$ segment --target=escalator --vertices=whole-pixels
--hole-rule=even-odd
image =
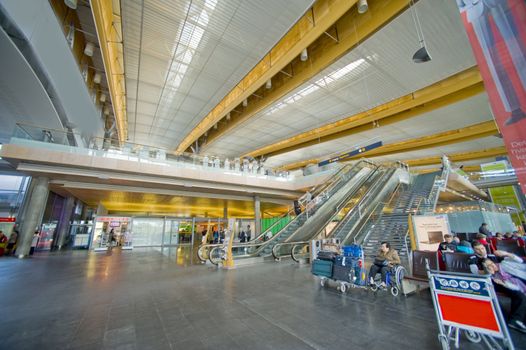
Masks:
[[[363,182],[359,190],[352,195],[348,197],[347,202],[342,205],[334,211],[331,219],[318,231],[309,235],[304,236],[289,244],[280,244],[276,246],[273,252],[274,257],[278,258],[289,255],[296,261],[300,258],[304,258],[308,256],[309,243],[312,239],[333,238],[338,238],[342,243],[347,244],[353,240],[355,231],[360,230],[364,223],[378,206],[379,201],[390,195],[397,186],[399,181],[398,171],[397,168],[388,168],[380,167]],[[328,232],[325,232],[330,229],[331,223],[337,222],[336,226]]]
[[[329,236],[333,238],[338,238],[343,245],[355,243],[361,244],[363,239],[362,230],[372,217],[382,210],[386,200],[398,189],[399,183],[399,172],[402,169],[393,168],[389,168],[384,170],[375,183],[371,187],[369,191],[360,200],[338,225],[334,229]]]
[[[312,191],[313,199],[310,203],[302,203],[304,210],[271,238],[265,241],[266,234],[275,227],[273,225],[256,237],[252,242],[233,244],[232,252],[235,259],[270,256],[272,249],[278,243],[294,240],[298,237],[304,237],[305,231],[316,232],[332,217],[334,210],[347,201],[349,197],[358,190],[371,174],[376,172],[377,166],[365,159],[353,165],[346,165],[323,184],[318,186]],[[217,258],[220,254],[221,245],[203,244],[198,251],[198,256],[203,260],[207,258],[214,263],[218,262]],[[283,216],[294,215],[290,211]],[[275,224],[281,221],[277,220]]]

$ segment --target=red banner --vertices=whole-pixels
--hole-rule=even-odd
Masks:
[[[522,190],[526,195],[526,25],[526,2],[522,0],[457,0],[463,22],[484,82],[485,88],[488,94],[493,115],[500,130],[511,162],[516,172]]]
[[[16,220],[15,218],[7,217],[0,217],[0,222],[15,222]]]

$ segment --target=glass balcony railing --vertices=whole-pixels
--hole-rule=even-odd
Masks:
[[[38,147],[63,152],[88,155],[98,157],[117,159],[168,166],[224,173],[234,176],[244,176],[283,181],[292,181],[303,175],[292,175],[287,171],[274,172],[255,160],[242,159],[238,158],[232,159],[184,153],[179,155],[173,154],[165,149],[128,142],[119,145],[108,138],[92,137],[87,141],[79,134],[71,131],[51,129],[18,123],[16,127],[10,142],[14,144],[32,147]],[[314,174],[308,177],[318,176],[334,172],[334,169]]]

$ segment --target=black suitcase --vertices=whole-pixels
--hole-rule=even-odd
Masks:
[[[334,252],[330,251],[320,251],[319,253],[318,251],[317,259],[323,260],[334,261],[335,258],[338,254]]]
[[[349,265],[347,266],[342,266],[334,265],[333,268],[333,274],[332,278],[335,280],[347,282],[351,282],[350,277],[351,272],[352,274],[352,268],[349,263]]]

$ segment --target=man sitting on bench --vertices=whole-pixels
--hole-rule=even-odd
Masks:
[[[381,242],[380,247],[373,263],[370,268],[369,277],[370,284],[373,285],[374,283],[374,278],[377,273],[381,273],[381,278],[382,280],[381,285],[382,289],[386,287],[386,276],[393,266],[398,265],[401,263],[400,259],[396,250],[390,248],[390,244],[387,242]]]
[[[471,244],[475,253],[475,254],[470,257],[468,262],[470,269],[473,274],[485,273],[483,264],[482,264],[484,260],[488,259],[496,263],[503,262],[504,258],[508,258],[519,263],[523,262],[521,258],[511,253],[503,251],[497,250],[492,254],[488,254],[485,247],[482,243],[476,241]]]

